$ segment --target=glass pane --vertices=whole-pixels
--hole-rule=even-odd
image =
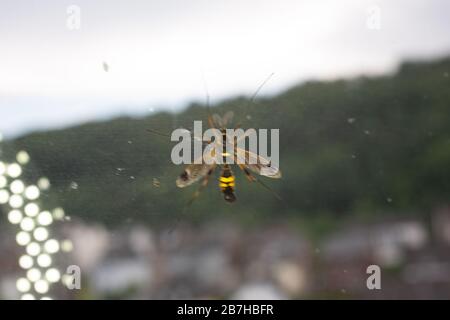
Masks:
[[[346,298],[359,299],[399,298],[406,299],[448,298],[450,291],[448,260],[450,241],[450,23],[448,17],[450,5],[441,1],[409,2],[378,1],[375,6],[355,1],[338,2],[320,1],[112,1],[104,2],[80,0],[69,6],[45,0],[34,3],[2,2],[0,13],[0,200],[0,298],[5,299],[250,299]]]

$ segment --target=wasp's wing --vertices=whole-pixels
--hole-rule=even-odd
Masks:
[[[234,115],[233,111],[227,111],[222,118],[222,124],[225,129],[232,121],[234,116]]]
[[[223,123],[222,118],[221,116],[217,114],[213,114],[212,117],[214,124],[219,128],[223,128]]]
[[[196,136],[193,131],[185,128],[179,128],[180,132],[184,132],[189,134],[190,137],[191,135],[191,140],[195,142],[196,141],[200,142],[204,144],[208,142],[204,141],[202,136]]]
[[[182,188],[189,186],[210,174],[211,174],[211,169],[212,171],[215,165],[215,164],[210,165],[206,164],[192,164],[187,166],[183,172],[176,181],[176,183],[177,187]]]
[[[219,128],[226,128],[227,125],[230,124],[233,118],[234,114],[232,111],[229,111],[225,113],[223,117],[217,114],[214,114],[212,117],[214,122],[218,127]]]
[[[253,172],[258,174],[264,176],[272,178],[281,178],[282,175],[280,169],[272,164],[271,161],[261,156],[249,151],[240,148],[236,148],[235,154],[237,159],[238,164],[243,164]]]

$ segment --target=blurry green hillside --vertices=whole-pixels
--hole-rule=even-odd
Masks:
[[[235,118],[243,120],[244,127],[267,128],[280,128],[280,155],[283,180],[264,180],[285,199],[286,204],[281,203],[259,185],[249,183],[238,169],[237,202],[231,206],[224,202],[215,180],[189,210],[188,221],[202,222],[215,216],[255,222],[286,218],[314,219],[319,216],[352,218],[356,214],[365,216],[414,213],[423,214],[437,206],[449,202],[450,196],[450,58],[429,63],[404,63],[395,74],[371,78],[366,77],[328,82],[309,82],[292,88],[276,96],[257,99],[253,104],[247,106],[247,100],[241,97],[224,101],[212,108],[214,112],[222,113],[230,109],[235,111]],[[4,151],[25,149],[30,153],[35,169],[31,174],[48,176],[52,184],[49,201],[63,206],[69,215],[113,225],[139,222],[163,226],[169,224],[197,188],[177,189],[174,182],[182,167],[171,164],[170,153],[174,144],[167,138],[147,133],[146,128],[169,132],[178,127],[192,127],[193,120],[206,119],[206,113],[204,104],[193,104],[178,114],[157,113],[141,119],[122,118],[107,122],[88,124],[64,130],[32,134],[10,142]]]

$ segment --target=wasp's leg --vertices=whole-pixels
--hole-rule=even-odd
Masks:
[[[244,172],[247,178],[250,182],[258,182],[261,186],[274,195],[274,197],[283,202],[284,202],[283,198],[279,195],[271,188],[262,181],[254,176],[253,175],[246,167],[245,165],[239,165],[240,169]]]
[[[257,181],[256,176],[255,178],[247,168],[245,165],[239,164],[239,168],[244,172],[247,178],[250,182],[254,182]]]
[[[177,226],[181,220],[181,218],[185,215],[187,210],[199,196],[205,187],[208,185],[209,179],[214,171],[215,167],[215,166],[209,170],[207,175],[203,178],[199,187],[188,202],[186,204],[183,209],[181,213],[177,215],[177,217],[173,227],[170,228],[169,233],[171,233]]]
[[[208,114],[208,123],[210,128],[216,128],[216,126],[212,117],[210,114]],[[209,111],[207,112],[209,113]]]
[[[199,197],[201,193],[208,184],[209,183],[209,179],[212,174],[214,170],[214,168],[211,168],[208,172],[208,173],[203,179],[199,187],[193,195],[192,197],[187,204],[187,206],[189,206]]]

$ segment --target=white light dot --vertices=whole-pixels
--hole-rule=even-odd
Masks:
[[[8,220],[13,224],[17,224],[21,222],[23,217],[22,213],[18,210],[13,210],[9,212],[8,216]]]
[[[40,192],[38,187],[33,185],[26,188],[25,193],[26,198],[30,200],[35,200],[40,197]]]
[[[10,190],[15,194],[20,194],[24,192],[25,188],[25,187],[24,183],[20,180],[14,180],[10,185]]]
[[[32,256],[36,256],[41,252],[41,248],[38,243],[34,242],[31,243],[26,246],[26,251],[28,255]]]
[[[15,163],[10,165],[7,168],[7,173],[10,177],[15,178],[19,177],[22,173],[22,169],[20,165]]]
[[[49,289],[49,285],[47,281],[45,280],[40,280],[35,283],[34,287],[37,293],[43,294],[47,293]]]
[[[30,158],[29,154],[25,151],[21,151],[17,154],[16,158],[19,163],[25,165],[23,164],[27,164],[29,162]]]
[[[37,261],[38,265],[45,268],[45,267],[49,267],[51,265],[52,261],[51,257],[47,254],[42,254],[38,256]]]
[[[49,235],[49,234],[46,228],[42,227],[39,227],[35,229],[33,234],[35,239],[38,241],[43,241],[47,239]]]
[[[39,211],[40,210],[38,205],[34,203],[30,203],[25,206],[25,210],[24,210],[26,215],[32,217],[34,217],[38,215]]]
[[[53,221],[52,215],[48,211],[44,211],[39,214],[37,220],[38,218],[38,223],[41,225],[46,226],[50,225]]]
[[[19,278],[16,283],[16,286],[18,291],[23,293],[27,292],[31,289],[31,285],[29,281],[27,279],[23,278]]]
[[[30,234],[24,231],[22,231],[18,233],[16,237],[16,241],[19,245],[24,246],[28,244],[31,240],[31,238]]]
[[[0,160],[0,175],[2,175],[6,173],[6,165],[2,162]]]
[[[43,177],[38,180],[38,187],[42,190],[46,190],[50,188],[50,182],[47,178]]]
[[[39,300],[54,300],[50,297],[43,297]]]
[[[40,277],[42,276],[41,271],[35,268],[28,270],[27,275],[28,281],[35,282],[42,278]]]
[[[59,271],[57,269],[53,268],[50,269],[49,268],[45,274],[46,279],[51,283],[55,283],[59,281],[61,279],[61,275]]]
[[[55,220],[63,220],[65,215],[65,213],[63,209],[61,208],[57,208],[53,210],[53,216]]]
[[[34,229],[35,225],[35,223],[32,218],[27,217],[22,220],[20,225],[22,230],[26,231],[30,231]]]
[[[4,204],[8,203],[9,199],[9,192],[6,190],[0,190],[0,204]]]
[[[36,300],[34,296],[31,294],[24,294],[21,298],[21,300]]]
[[[60,246],[57,240],[53,239],[49,239],[51,240],[46,241],[44,245],[44,247],[45,251],[51,254],[53,254],[59,251],[60,247]]]
[[[27,255],[24,255],[19,258],[19,266],[24,269],[28,269],[32,267],[33,265],[33,258]]]
[[[0,188],[4,188],[7,184],[8,182],[6,177],[0,174]]]
[[[72,241],[68,240],[64,240],[63,242],[62,240],[61,247],[62,251],[67,252],[69,252],[73,250],[73,245]]]
[[[16,195],[12,195],[9,200],[9,203],[12,208],[18,208],[22,207],[24,202],[23,198],[19,195],[15,194]]]

